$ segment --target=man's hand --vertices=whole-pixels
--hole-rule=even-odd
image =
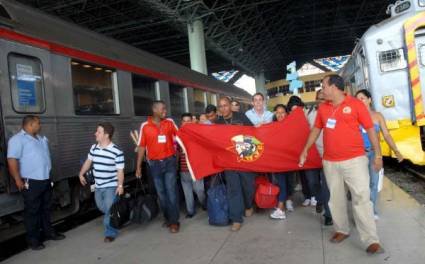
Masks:
[[[307,158],[307,154],[308,154],[306,150],[303,150],[303,151],[300,156],[299,159],[299,167],[303,167],[305,162]]]
[[[137,178],[141,178],[142,176],[142,171],[140,167],[136,168],[136,176]]]
[[[24,181],[20,178],[16,180],[15,183],[18,190],[21,191],[25,189],[25,185]]]
[[[79,179],[82,186],[84,186],[88,183],[87,182],[85,178],[84,175],[79,175]]]
[[[119,185],[116,190],[115,194],[119,196],[120,196],[124,194],[124,190],[122,185]]]
[[[397,159],[399,163],[403,161],[404,159],[404,158],[401,153],[397,150],[395,153]]]
[[[374,162],[373,166],[376,173],[377,172],[381,169],[382,169],[383,165],[383,161],[381,156],[377,156],[374,158]]]

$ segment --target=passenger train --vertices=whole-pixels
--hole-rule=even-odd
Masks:
[[[423,94],[425,90],[425,0],[402,0],[388,6],[387,12],[391,17],[369,28],[358,42],[355,47],[351,57],[340,73],[345,80],[348,90],[352,94],[361,89],[368,89],[372,95],[374,109],[382,113],[386,119],[386,123],[400,151],[405,158],[418,165],[425,165],[425,135],[424,131],[425,119],[424,108],[425,98]],[[383,155],[395,157],[395,154],[391,152],[387,144],[381,139]]]
[[[135,146],[130,136],[130,132],[137,129],[149,114],[151,101],[161,99],[165,101],[172,117],[177,118],[184,112],[202,113],[206,104],[216,104],[218,96],[224,95],[232,97],[244,104],[250,103],[250,95],[241,89],[217,80],[118,41],[71,24],[15,2],[0,0],[0,169],[0,242],[23,231],[18,223],[22,220],[23,201],[7,169],[6,155],[8,139],[20,130],[23,117],[28,114],[35,114],[41,117],[42,133],[48,138],[53,164],[51,177],[54,182],[54,221],[74,214],[79,211],[81,201],[90,200],[91,195],[90,188],[79,187],[78,175],[79,169],[93,143],[96,124],[101,121],[110,121],[116,129],[113,141],[125,151],[126,173],[132,173],[135,168]]]

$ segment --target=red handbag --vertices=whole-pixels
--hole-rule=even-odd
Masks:
[[[261,176],[257,176],[255,179],[255,186],[257,189],[260,184],[265,184],[270,183],[270,182],[267,176],[263,175],[259,175]]]
[[[279,187],[269,182],[265,183],[261,183],[257,186],[255,194],[255,201],[257,205],[257,207],[266,209],[267,208],[274,208],[277,206],[278,200],[278,195],[280,191]]]

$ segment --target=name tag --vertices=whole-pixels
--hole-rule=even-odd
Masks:
[[[166,136],[164,135],[158,135],[158,143],[166,143]]]
[[[334,129],[336,125],[336,120],[332,118],[330,118],[327,120],[326,127],[327,128]]]

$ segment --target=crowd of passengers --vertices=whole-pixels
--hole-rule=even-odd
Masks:
[[[300,170],[266,174],[279,187],[278,206],[270,214],[271,219],[284,220],[289,212],[294,212],[293,194],[295,190],[302,190],[304,200],[301,205],[315,207],[316,212],[323,215],[324,226],[334,226],[335,232],[329,241],[339,243],[349,237],[350,229],[347,212],[347,190],[351,197],[355,222],[361,239],[369,254],[384,252],[377,235],[376,222],[379,218],[377,206],[379,172],[382,167],[382,157],[379,145],[379,135],[383,137],[400,161],[404,160],[388,131],[382,114],[373,110],[371,94],[366,90],[359,90],[354,97],[344,93],[344,81],[339,75],[328,75],[322,81],[322,88],[316,92],[316,103],[306,106],[298,96],[291,96],[286,105],[278,104],[273,107],[273,112],[267,110],[264,95],[258,92],[252,96],[252,108],[244,113],[240,111],[240,103],[228,97],[219,97],[218,106],[208,105],[203,113],[196,115],[189,113],[182,114],[180,122],[181,126],[192,123],[253,126],[258,127],[273,122],[280,122],[296,108],[302,108],[311,128],[311,132],[299,159]],[[172,233],[179,233],[179,180],[183,191],[186,208],[186,218],[192,218],[196,213],[198,205],[205,211],[209,178],[193,181],[188,169],[184,152],[175,142],[175,136],[178,129],[173,120],[167,117],[166,104],[162,101],[153,101],[152,114],[140,127],[136,171],[136,177],[142,177],[142,161],[146,159],[165,221],[163,225]],[[47,138],[39,134],[41,127],[39,116],[29,115],[23,118],[21,130],[9,140],[7,153],[9,170],[24,198],[24,220],[29,246],[36,251],[44,248],[43,240],[64,240],[64,235],[54,231],[50,222],[50,205],[52,197],[52,187],[49,175],[51,164]],[[79,179],[83,186],[87,184],[85,173],[93,168],[95,183],[95,199],[97,207],[104,213],[104,242],[113,242],[119,231],[111,226],[109,212],[116,198],[124,193],[124,152],[113,142],[114,128],[109,122],[98,123],[95,134],[96,144],[88,148],[87,159],[80,170]],[[253,202],[255,179],[258,173],[227,170],[223,174],[227,192],[231,231],[239,231],[245,218],[252,216],[255,210]],[[315,144],[323,161],[323,169],[302,170],[309,148]]]

